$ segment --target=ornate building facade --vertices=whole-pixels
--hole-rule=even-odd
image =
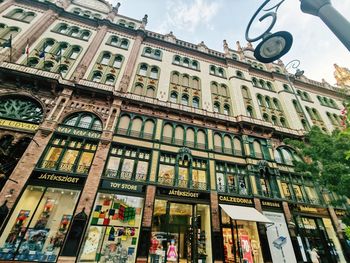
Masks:
[[[274,262],[311,262],[309,250],[316,247],[324,262],[349,262],[349,245],[345,237],[341,221],[347,206],[332,207],[330,202],[342,198],[324,189],[312,180],[294,172],[293,161],[301,160],[294,150],[283,143],[284,138],[301,138],[312,124],[328,132],[341,127],[343,93],[336,87],[304,77],[295,78],[286,71],[283,63],[261,64],[254,59],[252,45],[231,47],[224,41],[223,52],[211,50],[202,42],[197,45],[177,39],[172,32],[164,35],[146,30],[147,15],[141,21],[118,14],[119,4],[114,7],[102,0],[0,0],[0,191],[0,261],[77,262],[240,262],[251,263]]]

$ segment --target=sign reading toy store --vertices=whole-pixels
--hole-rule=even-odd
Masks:
[[[85,181],[85,178],[83,177],[76,177],[78,176],[59,174],[46,172],[42,172],[34,171],[31,177],[31,179],[36,180],[57,183],[57,182],[62,183],[66,183],[76,185],[83,185]]]
[[[251,198],[236,197],[232,196],[220,195],[218,197],[220,202],[225,202],[233,204],[244,205],[253,205],[253,199]]]
[[[181,198],[196,199],[202,199],[209,200],[210,196],[209,197],[209,193],[193,191],[191,190],[183,190],[179,189],[169,188],[158,187],[157,189],[157,193],[161,195],[165,195],[175,197]]]
[[[105,189],[112,190],[116,190],[136,192],[141,192],[143,191],[143,187],[142,185],[129,183],[119,182],[106,180],[102,180],[101,187]]]
[[[89,130],[85,130],[71,127],[63,126],[59,126],[57,129],[58,132],[67,134],[79,136],[92,138],[95,139],[99,139],[101,135],[101,133]]]
[[[35,124],[28,123],[16,121],[3,119],[0,119],[0,126],[13,128],[25,130],[30,131],[35,131],[38,129],[39,125]]]

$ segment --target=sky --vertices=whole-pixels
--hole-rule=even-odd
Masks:
[[[249,21],[257,9],[264,2],[261,0],[107,0],[113,4],[120,2],[119,14],[137,19],[141,19],[144,15],[148,13],[148,23],[145,29],[164,34],[171,32],[179,39],[196,44],[202,41],[211,49],[223,52],[223,39],[227,40],[230,48],[236,49],[236,41],[240,41],[242,46],[246,46],[245,31]],[[305,71],[305,76],[311,79],[319,81],[324,79],[331,84],[335,84],[333,63],[350,69],[350,53],[345,47],[318,17],[313,16],[303,13],[300,9],[300,4],[298,0],[286,0],[279,8],[277,16],[277,22],[271,32],[284,31],[289,31],[293,36],[294,41],[291,50],[282,59],[285,64],[294,59],[301,60],[300,68]],[[350,22],[350,0],[332,0],[333,6]],[[264,32],[264,23],[255,22],[251,32],[255,33]],[[271,3],[277,3],[281,0],[271,0]],[[254,42],[254,47],[260,42]]]

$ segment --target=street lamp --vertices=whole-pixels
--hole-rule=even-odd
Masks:
[[[301,8],[302,12],[316,16],[318,16],[329,28],[345,46],[350,52],[350,24],[332,5],[330,0],[300,0],[301,4]]]
[[[297,105],[301,110],[302,114],[303,113],[306,124],[308,127],[309,128],[311,127],[304,110],[298,97],[293,84],[290,78],[290,73],[289,75],[288,69],[292,68],[296,70],[297,71],[293,74],[291,74],[295,80],[295,78],[299,78],[304,74],[304,70],[299,70],[300,60],[294,59],[285,65],[285,69],[286,73],[285,75],[288,82],[296,99]]]
[[[280,2],[273,6],[268,8],[265,6],[272,0],[265,0],[263,4],[257,10],[249,22],[245,33],[245,37],[247,41],[251,42],[255,42],[259,40],[262,40],[255,49],[254,54],[255,58],[259,61],[266,63],[270,63],[280,58],[287,53],[290,49],[292,45],[293,41],[293,37],[289,32],[285,31],[281,31],[274,33],[270,33],[275,24],[277,19],[277,12],[281,4],[286,0],[280,0]],[[257,17],[261,11],[267,12],[259,18],[260,23],[267,18],[271,18],[271,22],[267,29],[263,33],[256,37],[250,37],[249,33],[252,24]]]

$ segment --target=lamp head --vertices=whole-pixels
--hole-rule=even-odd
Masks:
[[[288,32],[284,31],[280,31],[273,34],[271,34],[265,37],[264,38],[260,44],[256,47],[254,54],[255,58],[259,61],[265,63],[270,63],[280,58],[284,55],[289,51],[291,47],[293,42],[293,38],[291,34]]]
[[[302,76],[303,76],[304,72],[304,70],[297,69],[295,74],[294,74],[296,78],[298,78]]]

